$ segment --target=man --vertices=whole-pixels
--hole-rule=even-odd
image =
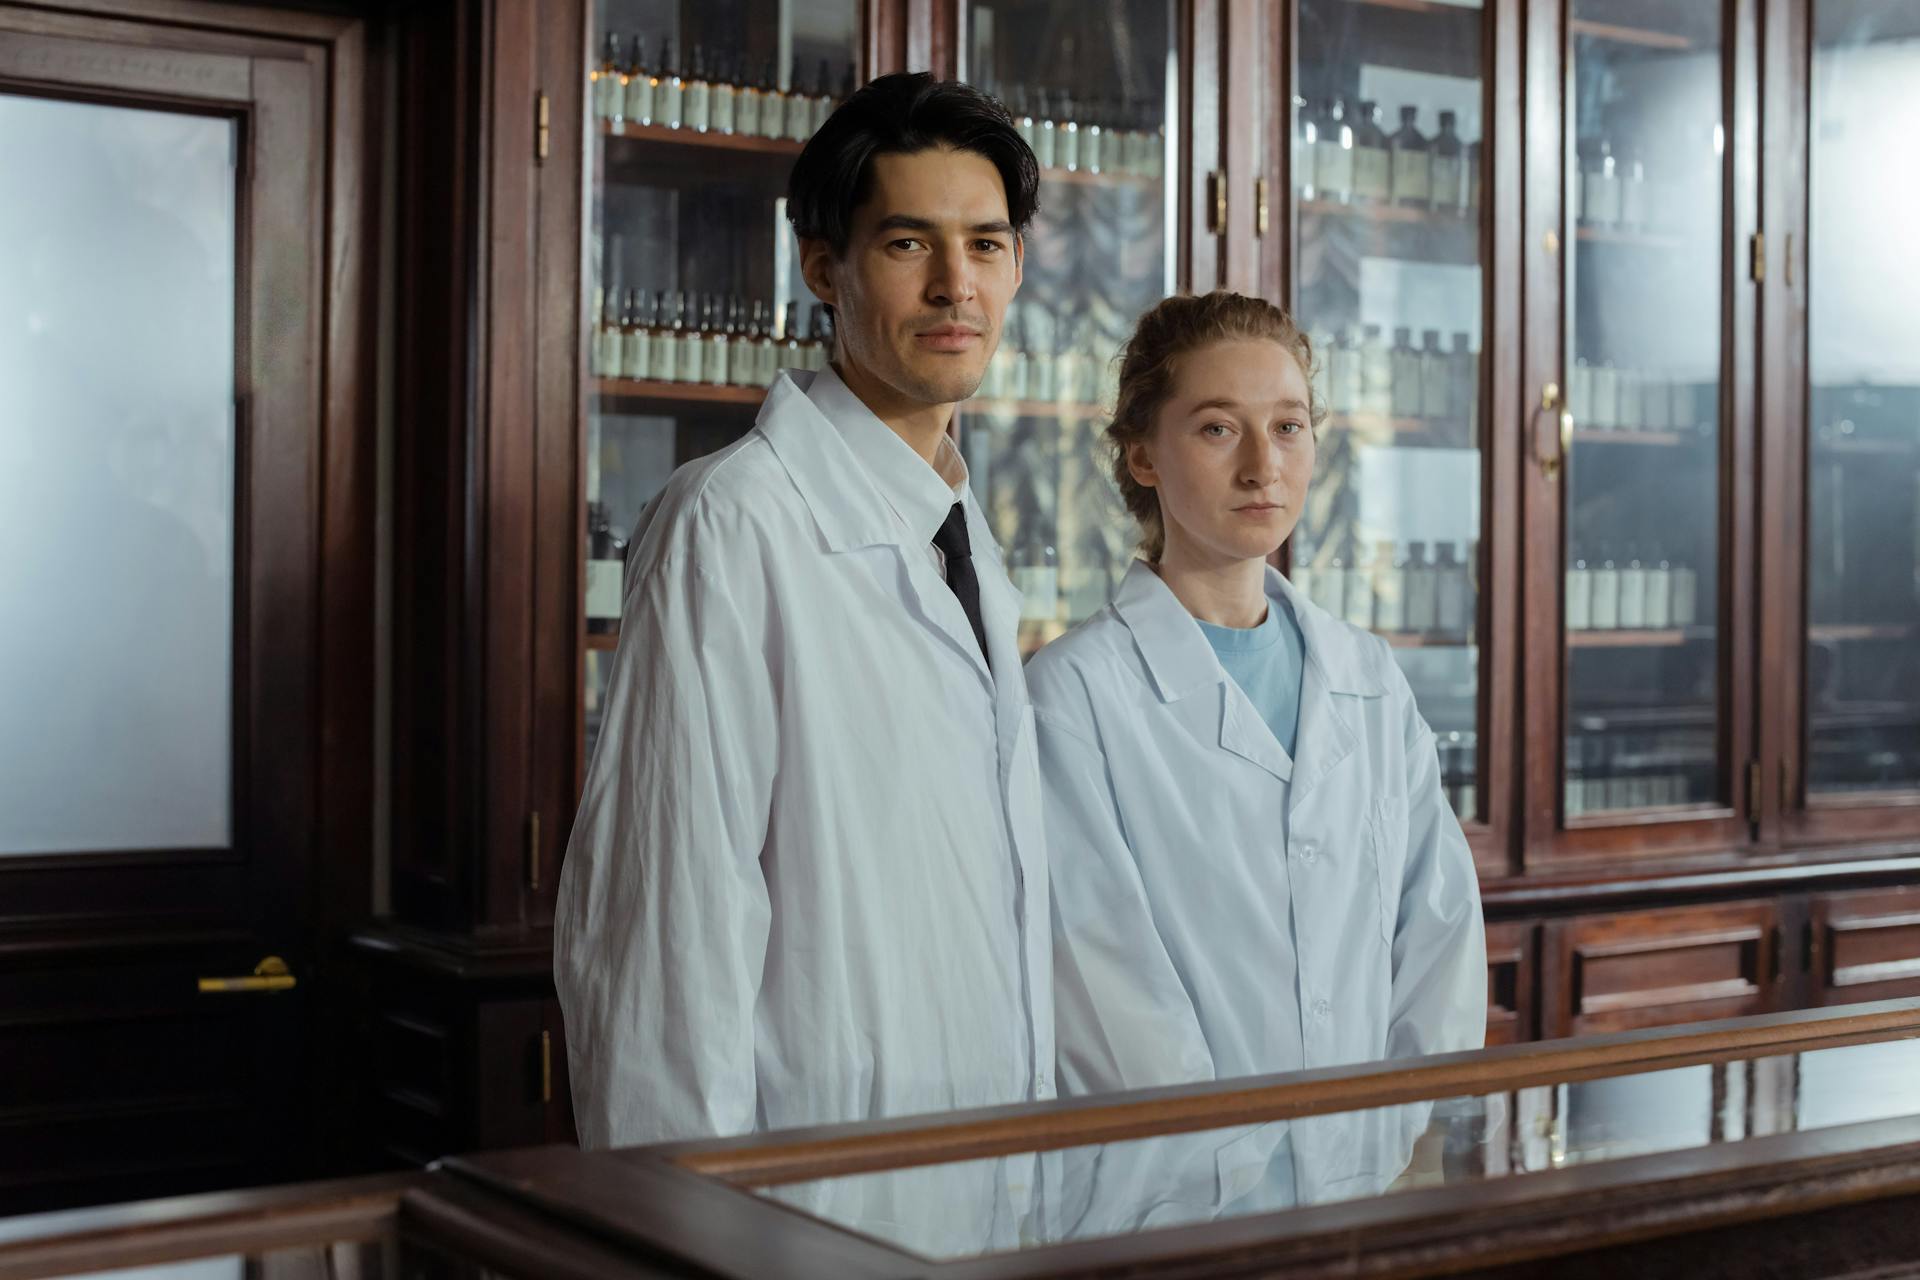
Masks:
[[[1050,928],[1033,727],[1016,642],[1019,603],[947,431],[955,404],[975,393],[1022,275],[1023,234],[1036,208],[1038,166],[1001,108],[969,87],[920,75],[885,76],[853,95],[812,138],[793,168],[788,199],[807,284],[834,314],[834,363],[820,374],[782,373],[746,438],[677,472],[636,531],[604,725],[567,855],[556,917],[556,977],[567,1025],[576,1117],[589,1149],[1022,1101],[1053,1096]]]

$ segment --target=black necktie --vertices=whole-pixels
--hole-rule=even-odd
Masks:
[[[933,540],[933,544],[944,556],[946,580],[965,612],[983,656],[991,669],[981,611],[979,581],[971,561],[970,542],[963,503],[956,501]]]

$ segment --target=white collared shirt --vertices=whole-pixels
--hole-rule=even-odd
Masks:
[[[1056,1015],[1063,1092],[1083,1093],[1290,1071],[1480,1047],[1485,1036],[1485,939],[1471,852],[1440,787],[1433,737],[1385,643],[1320,611],[1270,568],[1265,583],[1272,607],[1293,609],[1305,646],[1297,749],[1292,759],[1220,663],[1191,615],[1149,566],[1135,562],[1112,605],[1038,653],[1027,669],[1038,718],[1056,925]],[[1402,1170],[1417,1114],[1396,1125],[1382,1112],[1293,1125],[1294,1158],[1302,1197],[1326,1198],[1344,1181],[1391,1179]],[[1286,1127],[1266,1127],[1221,1153],[1221,1188],[1261,1166]]]
[[[601,731],[562,874],[555,926],[556,963],[581,1141],[594,1148],[1000,1104],[1053,1096],[1051,941],[1036,750],[1016,639],[1020,604],[980,510],[962,485],[995,681],[961,607],[924,552],[954,490],[827,372],[780,376],[747,437],[678,471],[636,531]]]

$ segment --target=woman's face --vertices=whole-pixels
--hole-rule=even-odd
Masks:
[[[1127,464],[1138,483],[1156,488],[1167,539],[1162,561],[1208,567],[1268,557],[1287,539],[1300,517],[1315,464],[1316,447],[1310,423],[1308,383],[1295,356],[1277,342],[1262,339],[1228,340],[1189,352],[1177,361],[1173,390],[1148,437],[1128,447]]]

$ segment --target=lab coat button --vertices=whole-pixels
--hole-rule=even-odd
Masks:
[[[1318,845],[1312,841],[1303,841],[1299,847],[1299,856],[1303,862],[1310,864],[1314,863],[1318,855]]]
[[[1313,1008],[1314,1013],[1317,1018],[1325,1021],[1331,1014],[1331,1003],[1323,997],[1315,1001]]]

